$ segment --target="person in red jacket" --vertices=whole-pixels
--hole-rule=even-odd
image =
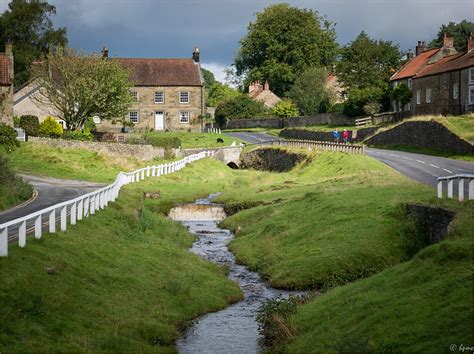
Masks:
[[[349,133],[346,128],[343,133],[343,138],[345,143],[348,143],[349,137]]]

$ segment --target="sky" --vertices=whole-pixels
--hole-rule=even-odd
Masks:
[[[219,80],[223,81],[224,76],[223,69],[231,65],[240,40],[246,34],[249,22],[254,21],[256,12],[261,12],[266,6],[283,1],[257,0],[49,0],[48,2],[56,6],[57,15],[53,17],[54,26],[66,26],[70,47],[79,48],[89,52],[99,52],[104,45],[109,49],[109,55],[113,57],[191,57],[194,46],[200,47],[202,66],[212,71]],[[458,22],[464,19],[474,21],[474,0],[285,0],[292,5],[315,10],[336,24],[337,39],[341,46],[351,41],[363,30],[373,38],[388,40],[400,45],[401,50],[413,49],[419,39],[428,42],[435,37],[441,25],[451,21]],[[0,12],[6,11],[9,0],[0,0]]]

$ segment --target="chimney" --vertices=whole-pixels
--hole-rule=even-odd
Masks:
[[[414,55],[414,54],[410,48],[407,53],[407,60],[409,60],[413,59]]]
[[[8,59],[9,59],[9,77],[11,82],[13,82],[14,78],[14,61],[13,48],[12,43],[8,42],[6,43],[5,44],[5,54]]]
[[[447,33],[444,33],[443,44],[443,48],[447,48],[449,49],[454,48],[454,38],[452,37],[448,37]]]
[[[426,44],[426,42],[418,41],[418,43],[416,47],[416,56],[420,55],[423,52],[427,49]]]
[[[268,80],[266,80],[264,86],[264,90],[269,90],[269,84]]]
[[[108,59],[109,55],[109,50],[104,46],[102,50],[102,58],[104,59]]]
[[[194,49],[193,55],[192,57],[195,63],[199,63],[200,61],[200,56],[199,49],[200,48],[196,47]]]
[[[474,50],[474,39],[472,38],[472,34],[470,34],[467,40],[467,52],[469,52],[473,50]]]

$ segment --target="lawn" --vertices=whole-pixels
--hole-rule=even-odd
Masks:
[[[230,137],[223,134],[211,133],[182,132],[181,132],[152,132],[147,134],[147,136],[155,137],[178,138],[181,142],[181,148],[185,149],[192,148],[218,147],[229,146],[235,141],[237,145],[242,141],[236,138]],[[216,141],[221,138],[224,142],[223,143]]]
[[[110,204],[108,208],[64,232],[45,236],[40,240],[29,239],[26,248],[22,249],[12,245],[8,258],[0,258],[0,320],[2,327],[0,334],[0,352],[174,352],[174,342],[189,321],[204,313],[217,310],[241,298],[242,294],[235,283],[227,279],[225,270],[190,253],[187,249],[191,246],[193,238],[182,225],[150,210],[143,204],[143,191],[155,188],[150,184],[128,186],[120,195],[118,202]],[[54,267],[55,274],[47,274],[45,267]]]
[[[13,207],[27,200],[32,196],[33,190],[30,184],[26,182],[20,177],[16,176],[10,167],[8,158],[0,152],[0,211]]]

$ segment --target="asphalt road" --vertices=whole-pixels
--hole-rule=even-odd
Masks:
[[[405,152],[379,149],[367,148],[366,151],[367,155],[384,163],[401,173],[415,180],[436,188],[438,177],[454,175],[455,174],[474,174],[474,164],[469,162],[433,156]],[[266,133],[254,132],[235,132],[224,134],[238,138],[251,143],[257,143],[272,140],[279,140],[278,137]]]

